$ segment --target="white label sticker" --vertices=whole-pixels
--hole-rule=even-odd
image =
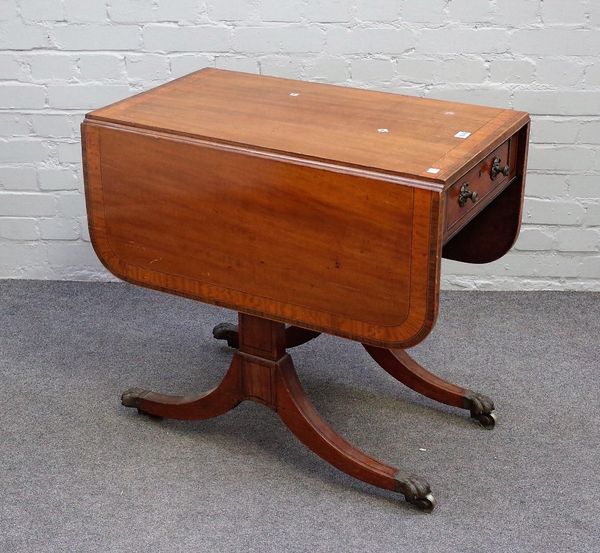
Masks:
[[[378,127],[377,132],[382,134],[389,133],[389,129],[385,128],[379,128]]]
[[[464,131],[458,131],[454,136],[454,137],[462,139],[464,139],[468,138],[471,134],[470,132]]]
[[[432,168],[434,167],[427,169],[427,173],[434,174],[436,174],[440,172],[440,169],[438,168]]]

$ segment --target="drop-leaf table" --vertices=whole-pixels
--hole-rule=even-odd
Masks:
[[[169,396],[137,388],[124,392],[121,403],[149,416],[201,420],[227,412],[245,399],[270,406],[300,441],[329,463],[362,481],[399,493],[424,511],[436,505],[427,481],[374,459],[344,440],[322,419],[305,394],[286,349],[303,343],[323,332],[362,343],[373,359],[395,378],[429,398],[466,410],[486,428],[495,425],[494,405],[488,397],[442,380],[418,364],[405,350],[423,340],[435,324],[438,311],[441,257],[469,263],[487,263],[509,251],[519,232],[528,142],[529,116],[522,112],[211,69],[205,69],[88,114],[82,125],[86,196],[90,233],[97,256],[114,275],[132,283],[236,310],[240,325],[220,324],[212,332],[235,350],[229,369],[219,387],[201,395]]]

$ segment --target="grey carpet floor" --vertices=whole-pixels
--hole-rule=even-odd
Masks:
[[[440,319],[433,333],[412,352],[427,367],[457,383],[493,396],[500,417],[495,431],[482,430],[462,412],[421,397],[394,381],[355,343],[324,336],[292,351],[303,385],[322,414],[344,437],[381,460],[424,476],[430,481],[440,505],[430,516],[411,508],[399,497],[361,483],[332,468],[299,444],[269,409],[247,402],[220,418],[199,422],[153,421],[119,405],[120,391],[135,385],[167,392],[199,391],[217,384],[226,369],[232,352],[210,337],[216,322],[235,319],[235,313],[125,284],[0,281],[0,552],[354,552],[600,552],[600,408],[600,294],[583,293],[504,293],[448,292],[442,295]]]

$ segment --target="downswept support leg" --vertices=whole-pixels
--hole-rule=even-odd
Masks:
[[[404,349],[387,349],[363,344],[364,348],[377,363],[392,376],[407,386],[425,396],[444,404],[461,408],[470,411],[471,417],[476,420],[485,428],[491,429],[495,426],[496,418],[494,411],[494,403],[489,397],[455,385],[431,373],[414,360]]]
[[[240,360],[234,357],[227,373],[219,385],[210,391],[196,395],[186,396],[175,396],[157,393],[139,388],[132,388],[123,393],[121,400],[123,406],[137,408],[139,413],[155,417],[188,420],[197,420],[215,417],[225,413],[236,407],[243,399],[241,388],[241,367]]]
[[[296,437],[305,445],[323,459],[343,472],[372,485],[403,494],[408,502],[425,511],[432,511],[436,504],[429,485],[424,479],[404,473],[396,468],[383,463],[369,456],[338,435],[318,413],[304,392],[289,355],[281,365],[278,373],[276,410],[282,420]]]

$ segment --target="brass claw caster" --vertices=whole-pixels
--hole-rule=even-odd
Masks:
[[[417,476],[398,476],[396,479],[396,491],[404,495],[407,502],[415,506],[425,512],[430,512],[436,507],[436,501],[433,496],[429,484],[423,479]]]
[[[477,415],[473,417],[477,420],[482,427],[490,430],[494,428],[496,423],[497,417],[493,411],[488,414]]]
[[[140,400],[146,392],[146,390],[139,388],[130,388],[123,393],[121,397],[121,402],[123,406],[137,408]]]
[[[226,340],[229,347],[235,349],[239,348],[239,339],[238,326],[230,323],[220,323],[214,327],[212,332],[215,339],[222,340]]]
[[[425,495],[427,496],[408,499],[407,500],[410,504],[414,505],[419,509],[424,512],[430,512],[436,507],[437,503],[432,493]]]
[[[156,415],[151,414],[144,411],[139,407],[140,400],[150,391],[139,388],[130,388],[122,394],[121,398],[121,402],[123,406],[132,408],[136,408],[139,414],[149,417],[151,419],[158,421],[163,419],[163,417]]]
[[[496,423],[497,418],[494,409],[494,403],[490,398],[482,394],[481,394],[470,391],[465,395],[465,408],[470,410],[471,418],[477,420],[481,426],[487,429],[493,429]]]

